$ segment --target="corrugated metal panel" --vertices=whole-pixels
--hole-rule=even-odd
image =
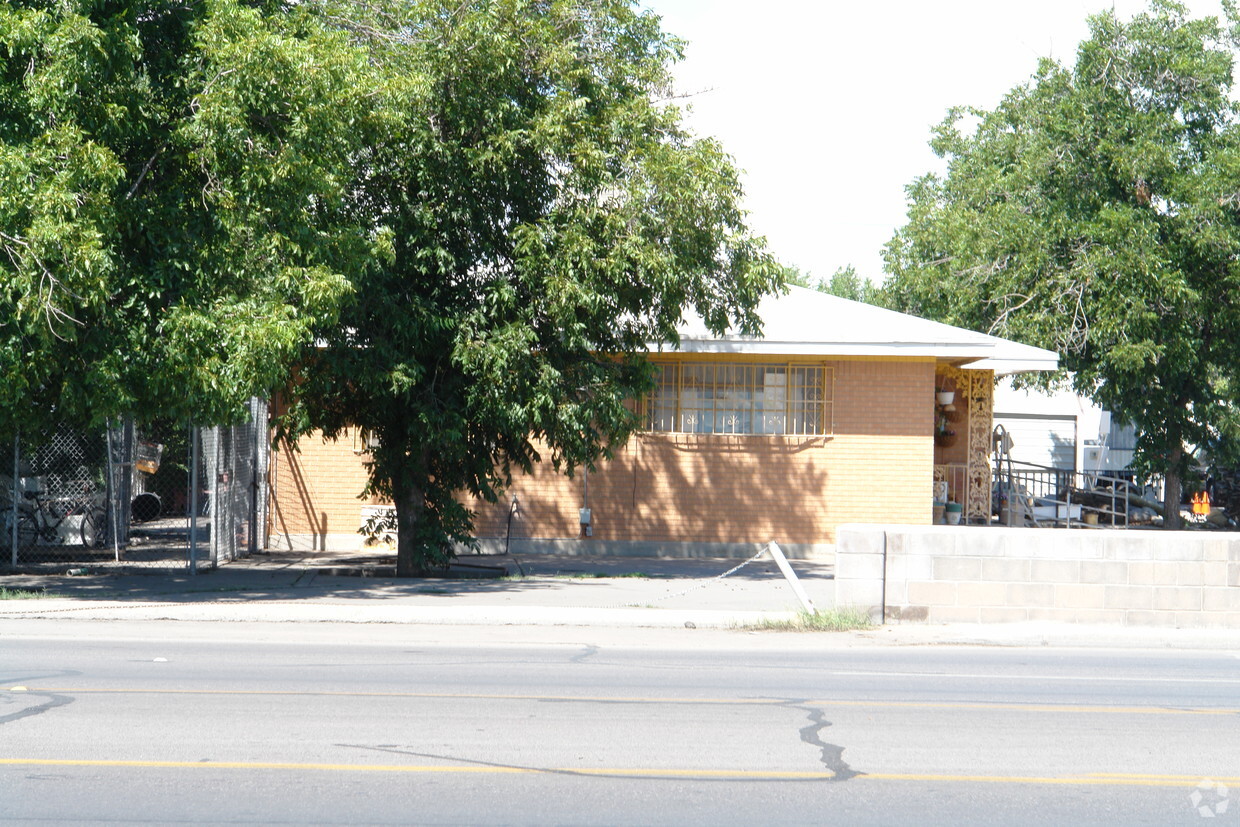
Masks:
[[[1068,470],[1075,470],[1076,421],[1074,417],[1061,417],[995,413],[994,418],[995,425],[1002,425],[1007,431],[1012,440],[1011,457],[1014,464],[1029,464]]]

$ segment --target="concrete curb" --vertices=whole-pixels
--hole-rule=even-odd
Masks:
[[[324,602],[230,601],[159,603],[119,603],[49,599],[17,607],[0,609],[0,618],[80,620],[235,622],[455,625],[509,626],[598,626],[624,628],[697,628],[734,629],[795,617],[794,611],[620,608],[606,609],[575,607],[518,606],[442,606],[333,604]]]

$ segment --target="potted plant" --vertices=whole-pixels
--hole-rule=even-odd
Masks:
[[[936,420],[934,439],[937,446],[946,448],[954,444],[956,440],[956,432],[950,428],[950,424],[945,414],[940,413]]]
[[[954,501],[950,501],[945,505],[944,512],[945,521],[949,525],[958,525],[962,518],[963,508],[961,504]]]

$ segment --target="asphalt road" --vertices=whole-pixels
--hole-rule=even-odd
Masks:
[[[944,647],[836,647],[801,636],[683,631],[581,637],[493,641],[364,626],[323,631],[324,644],[303,624],[296,635],[254,635],[246,624],[217,624],[208,639],[183,641],[176,623],[73,634],[0,638],[0,818],[4,823],[643,824],[1004,823],[1197,824],[1208,809],[1215,824],[1240,823],[1240,660],[1235,653]]]

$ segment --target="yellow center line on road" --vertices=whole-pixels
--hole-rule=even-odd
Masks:
[[[886,773],[863,773],[856,778],[870,780],[993,783],[1058,785],[1097,786],[1184,787],[1194,787],[1203,780],[1203,775],[1179,776],[1169,776],[1141,774],[1095,773],[1073,776],[1013,776],[950,774]],[[1213,783],[1229,784],[1240,783],[1240,777],[1208,776]]]
[[[0,766],[47,766],[108,768],[285,771],[316,771],[350,773],[517,775],[543,774],[606,777],[679,779],[723,779],[777,781],[831,780],[836,776],[830,772],[781,771],[677,768],[591,767],[538,768],[526,767],[459,765],[340,764],[336,763],[189,761],[172,761],[0,758]],[[1200,783],[1201,775],[1169,775],[1102,773],[1060,776],[986,775],[918,773],[860,773],[849,779],[859,781],[903,781],[1098,786],[1188,787]],[[1240,784],[1240,777],[1211,776],[1212,782],[1222,784]]]
[[[114,694],[315,697],[398,698],[430,700],[470,700],[691,705],[784,706],[791,704],[825,708],[842,707],[894,709],[898,708],[1045,713],[1240,716],[1240,708],[1129,706],[1107,706],[1103,705],[916,701],[894,701],[851,699],[710,698],[642,696],[541,695],[481,693],[445,693],[338,691],[193,689],[52,687],[22,687],[7,687],[8,692],[66,694]]]
[[[1128,706],[1115,706],[1068,704],[1059,705],[1051,704],[971,702],[872,701],[863,700],[808,700],[803,705],[826,707],[865,707],[1013,711],[1041,713],[1137,714],[1146,715],[1240,715],[1240,708],[1215,708]]]

